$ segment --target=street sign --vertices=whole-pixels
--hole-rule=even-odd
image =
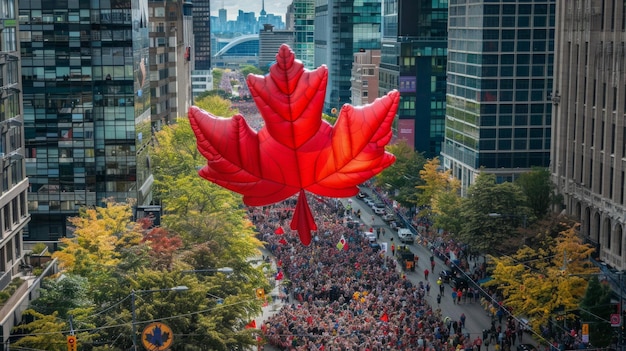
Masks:
[[[67,338],[67,350],[70,351],[76,351],[77,349],[77,343],[76,336],[74,335],[68,335]]]
[[[611,314],[610,317],[610,323],[612,327],[617,327],[621,326],[621,318],[620,314]]]
[[[141,337],[143,346],[148,350],[155,351],[163,351],[169,349],[173,342],[173,333],[169,326],[159,322],[154,322],[145,327],[142,333]]]

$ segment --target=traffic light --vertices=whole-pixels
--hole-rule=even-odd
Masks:
[[[70,351],[77,351],[77,340],[75,335],[68,335],[67,338],[67,350]]]
[[[256,291],[256,297],[259,299],[265,299],[265,292],[264,288],[257,288]]]

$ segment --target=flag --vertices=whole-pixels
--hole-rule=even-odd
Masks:
[[[245,327],[245,329],[256,329],[257,325],[256,327],[256,321],[254,320],[250,321]]]
[[[280,244],[285,245],[287,244],[287,241],[283,238],[282,237],[279,241]]]
[[[281,271],[280,271],[276,274],[275,279],[276,280],[282,280],[284,276],[283,272]]]
[[[342,235],[339,241],[336,246],[338,250],[342,250],[347,251],[348,249],[348,245],[344,236]]]
[[[387,313],[383,313],[383,314],[380,318],[380,320],[384,322],[388,322],[389,321],[389,317],[388,317]]]
[[[280,235],[284,234],[284,231],[282,227],[278,227],[274,232],[275,234]]]

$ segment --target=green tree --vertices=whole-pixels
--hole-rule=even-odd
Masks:
[[[44,314],[52,314],[57,311],[59,317],[64,319],[69,316],[69,311],[81,307],[89,307],[92,303],[89,296],[89,285],[87,279],[83,277],[71,274],[67,274],[57,279],[47,279],[43,280],[39,298],[32,302],[31,307],[38,312]]]
[[[599,281],[597,276],[594,275],[590,277],[586,292],[580,304],[580,315],[582,322],[590,324],[590,330],[589,339],[591,344],[595,347],[605,347],[610,345],[614,338],[614,329],[610,324],[610,315],[615,312],[615,305],[611,303],[612,293],[610,286]]]
[[[63,333],[70,329],[67,321],[58,318],[58,313],[47,314],[39,313],[32,309],[24,311],[24,316],[30,316],[33,320],[33,322],[16,326],[13,330],[23,336],[15,342],[11,344],[11,348],[18,348],[23,347],[41,350],[60,351],[67,351],[67,346],[66,337]]]
[[[464,223],[457,236],[460,241],[469,244],[473,251],[492,254],[501,251],[506,248],[507,240],[519,225],[521,219],[527,212],[525,206],[525,196],[519,187],[509,182],[497,184],[495,175],[481,172],[468,190],[468,196],[462,200],[462,216]]]
[[[219,96],[215,95],[210,95],[203,98],[194,100],[194,105],[216,116],[225,117],[230,117],[238,113],[237,109],[232,107],[232,102]]]
[[[404,206],[410,208],[416,204],[418,191],[417,186],[424,183],[419,176],[419,172],[423,167],[426,161],[423,154],[414,151],[403,139],[396,143],[388,146],[387,151],[395,155],[396,159],[395,163],[388,167],[375,177],[375,184],[383,188],[390,189],[394,189],[396,193],[392,194],[392,198]]]
[[[260,69],[254,66],[250,65],[246,65],[242,67],[241,68],[240,70],[244,78],[246,78],[249,74],[262,75],[263,75],[263,71]]]
[[[546,168],[535,167],[529,172],[523,173],[515,182],[522,190],[526,196],[526,205],[532,212],[534,216],[539,219],[543,218],[549,213],[550,207],[554,203],[553,196],[555,187],[550,178],[550,171]]]

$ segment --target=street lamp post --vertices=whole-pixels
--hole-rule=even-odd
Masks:
[[[177,286],[170,288],[164,289],[142,290],[131,290],[131,306],[132,324],[131,322],[132,329],[133,351],[137,351],[137,336],[136,323],[137,325],[136,316],[136,311],[135,304],[136,294],[141,293],[150,293],[171,291],[180,292],[190,289],[186,286]]]
[[[223,273],[227,275],[233,274],[234,270],[234,269],[230,267],[222,267],[220,268],[205,269],[187,270],[183,270],[182,273],[201,273],[216,272]]]

